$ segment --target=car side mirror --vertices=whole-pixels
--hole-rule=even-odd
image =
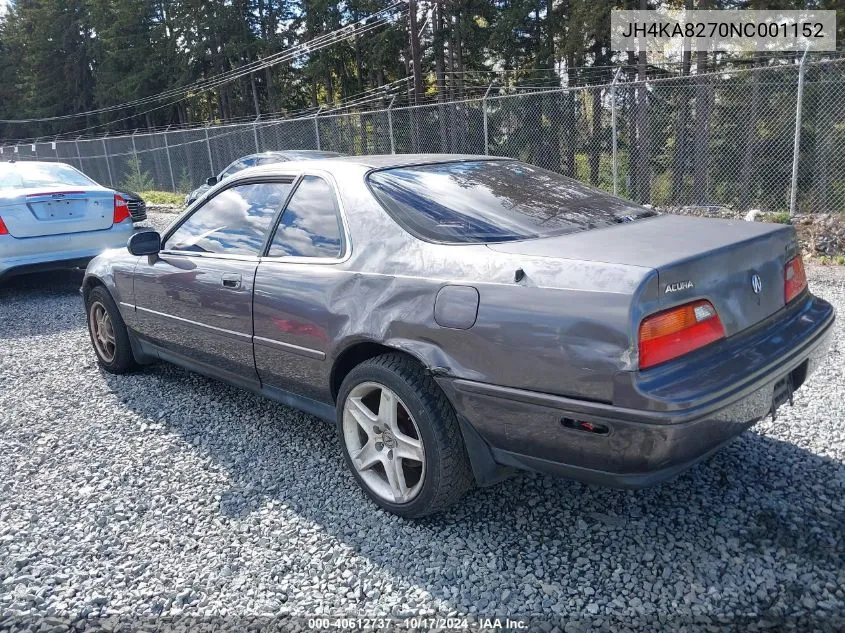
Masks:
[[[127,247],[131,254],[136,256],[155,255],[159,253],[161,249],[161,237],[159,233],[155,231],[144,231],[133,234],[128,240]]]
[[[212,176],[207,179],[206,184],[209,186],[214,186],[218,181],[216,177]]]

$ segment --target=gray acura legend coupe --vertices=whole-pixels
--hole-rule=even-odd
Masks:
[[[90,262],[82,287],[91,339],[99,362],[107,372],[123,373],[139,365],[162,359],[253,391],[335,423],[346,465],[367,495],[385,510],[410,518],[434,513],[459,499],[473,484],[490,485],[522,468],[613,486],[644,487],[668,479],[706,457],[793,397],[827,351],[835,318],[832,305],[810,294],[792,226],[662,215],[548,171],[513,160],[481,156],[391,155],[290,162],[247,169],[217,185],[164,231],[133,234],[126,249],[109,251]]]

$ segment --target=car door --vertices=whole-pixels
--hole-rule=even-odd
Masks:
[[[218,192],[195,210],[163,238],[162,250],[157,257],[142,259],[136,269],[134,285],[137,329],[141,335],[158,347],[159,356],[184,364],[196,364],[199,370],[240,383],[255,385],[259,381],[254,365],[252,341],[252,295],[255,272],[275,218],[283,207],[292,187],[292,179],[269,179],[238,181]]]
[[[332,336],[344,325],[345,317],[336,309],[344,284],[351,274],[344,266],[351,248],[334,186],[326,177],[307,175],[301,179],[280,218],[269,245],[266,256],[262,258],[256,273],[254,299],[255,356],[256,366],[263,386],[288,392],[323,403],[330,401],[327,357]]]

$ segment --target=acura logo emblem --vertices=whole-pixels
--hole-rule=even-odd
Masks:
[[[759,294],[762,290],[762,281],[760,275],[754,272],[751,277],[751,283],[754,294]]]

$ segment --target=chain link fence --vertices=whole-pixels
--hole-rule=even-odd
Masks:
[[[519,90],[491,86],[484,98],[355,112],[325,112],[307,117],[103,137],[39,141],[33,144],[1,146],[2,159],[63,161],[72,164],[102,184],[118,188],[145,188],[183,192],[189,191],[242,155],[271,150],[319,149],[351,154],[386,153],[465,153],[515,157],[640,202],[668,209],[687,206],[725,206],[742,211],[754,208],[771,212],[833,212],[845,209],[845,59],[796,63],[641,81],[618,72],[614,83],[567,89]]]

